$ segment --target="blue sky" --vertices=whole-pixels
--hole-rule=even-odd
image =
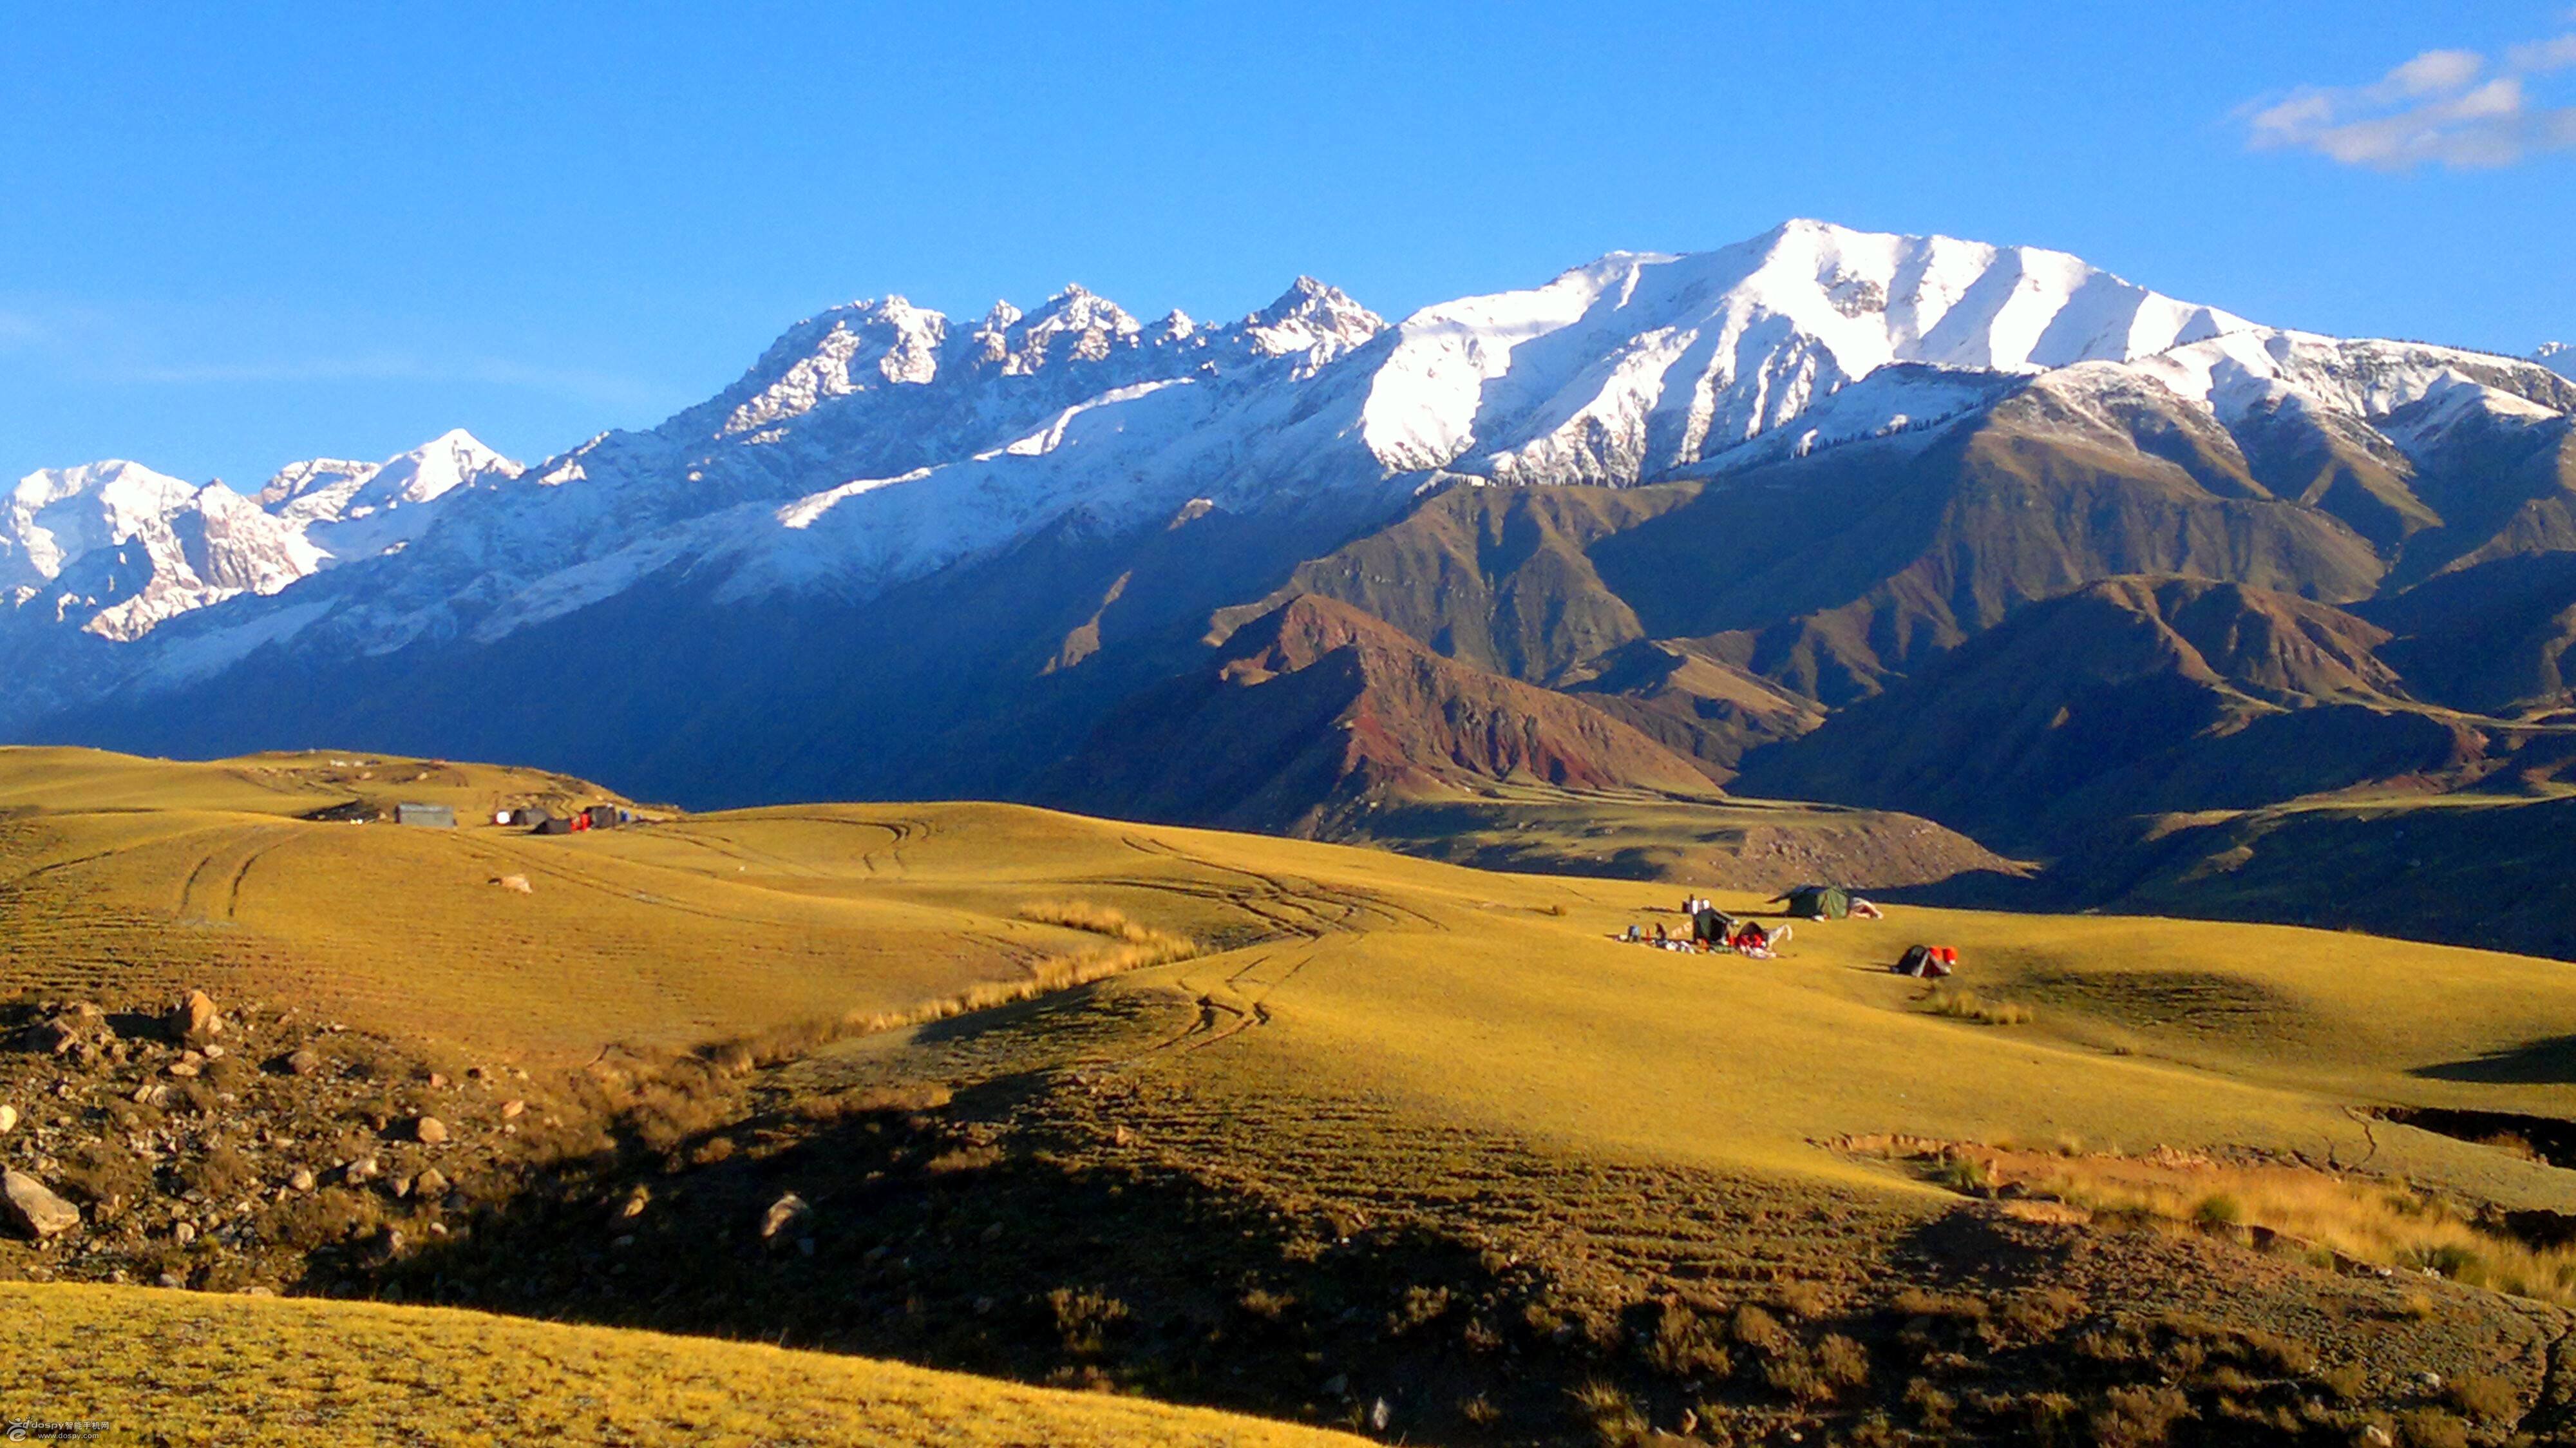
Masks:
[[[612,426],[645,426],[727,383],[787,324],[833,302],[894,291],[958,315],[1082,282],[1141,313],[1241,314],[1309,271],[1391,315],[1452,295],[1525,285],[1609,249],[1702,250],[1795,216],[2064,248],[2166,292],[2284,325],[2521,350],[2576,331],[2576,41],[2567,3],[1950,4],[1537,4],[1065,5],[139,6],[0,3],[0,477],[109,455],[245,485],[303,455],[385,456],[458,424],[529,460]]]

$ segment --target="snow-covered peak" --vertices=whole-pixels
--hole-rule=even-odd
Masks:
[[[16,591],[53,579],[67,562],[92,549],[131,539],[145,528],[189,506],[199,491],[197,486],[126,460],[108,460],[69,468],[41,470],[24,476],[9,494],[5,511],[0,511],[0,590]]]
[[[2576,346],[2564,342],[2552,341],[2544,343],[2530,354],[2530,359],[2576,380]]]
[[[929,383],[938,373],[940,351],[947,338],[947,320],[941,313],[917,307],[897,294],[881,300],[865,299],[836,307],[789,327],[734,385],[707,403],[681,414],[665,427],[727,436],[754,433],[809,412],[824,400],[891,385]]]
[[[166,619],[245,592],[273,592],[314,571],[319,555],[295,529],[219,482],[196,486],[130,462],[118,460],[30,474],[16,485],[0,513],[0,600],[19,613],[31,608],[109,639],[131,641]]]
[[[1035,372],[1054,360],[1102,361],[1119,346],[1132,344],[1144,327],[1117,304],[1073,283],[1028,315],[1001,303],[974,336],[984,362],[996,364],[1006,376]]]
[[[1303,354],[1305,369],[1318,368],[1372,339],[1386,327],[1385,320],[1340,290],[1302,274],[1275,302],[1243,319],[1243,332],[1252,349],[1268,357]]]
[[[1864,233],[1802,219],[1730,248],[1697,254],[1613,253],[1537,288],[1442,303],[1405,318],[1364,408],[1364,437],[1385,465],[1400,470],[1447,467],[1510,479],[1544,477],[1619,482],[1691,462],[1781,426],[1821,397],[1892,362],[2029,372],[2091,360],[2123,361],[2251,325],[2229,313],[2168,298],[2059,252],[1928,237]]]
[[[291,523],[336,522],[390,508],[428,503],[456,488],[489,478],[516,478],[524,469],[462,429],[453,429],[426,443],[378,464],[338,459],[315,459],[291,464],[280,470],[256,496],[260,504]]]

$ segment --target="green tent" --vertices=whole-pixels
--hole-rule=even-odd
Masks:
[[[1841,919],[1848,917],[1851,897],[1848,892],[1838,887],[1815,885],[1805,885],[1797,888],[1778,898],[1788,901],[1788,915],[1810,919]]]

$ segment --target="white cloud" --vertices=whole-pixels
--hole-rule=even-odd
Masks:
[[[2509,47],[2497,63],[2477,51],[2429,50],[2399,65],[2373,84],[2349,87],[2302,87],[2277,100],[2248,108],[2249,142],[2254,149],[2308,149],[2345,164],[2404,171],[2427,163],[2458,169],[2503,167],[2546,152],[2576,149],[2576,106],[2547,106],[2534,101],[2525,80],[2576,69],[2576,33]]]

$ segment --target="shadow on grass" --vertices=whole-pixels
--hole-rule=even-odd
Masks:
[[[2538,1040],[2480,1057],[2416,1068],[2409,1074],[2430,1079],[2488,1084],[2551,1084],[2576,1083],[2576,1036],[2557,1036]]]
[[[820,1123],[785,1114],[736,1120],[660,1154],[630,1149],[562,1164],[474,1214],[466,1228],[389,1257],[384,1245],[313,1271],[298,1291],[444,1303],[517,1314],[851,1353],[1062,1386],[1112,1389],[1296,1420],[1356,1426],[1379,1400],[1415,1442],[1476,1441],[1481,1433],[1459,1405],[1479,1401],[1543,1442],[1573,1431],[1565,1386],[1596,1370],[1593,1343],[1525,1310],[1548,1293],[1541,1275],[1450,1235],[1413,1227],[1385,1228],[1135,1159],[1103,1162],[1094,1143],[1003,1139],[981,1122],[1046,1085],[1007,1076],[961,1093],[947,1110],[875,1109]]]

